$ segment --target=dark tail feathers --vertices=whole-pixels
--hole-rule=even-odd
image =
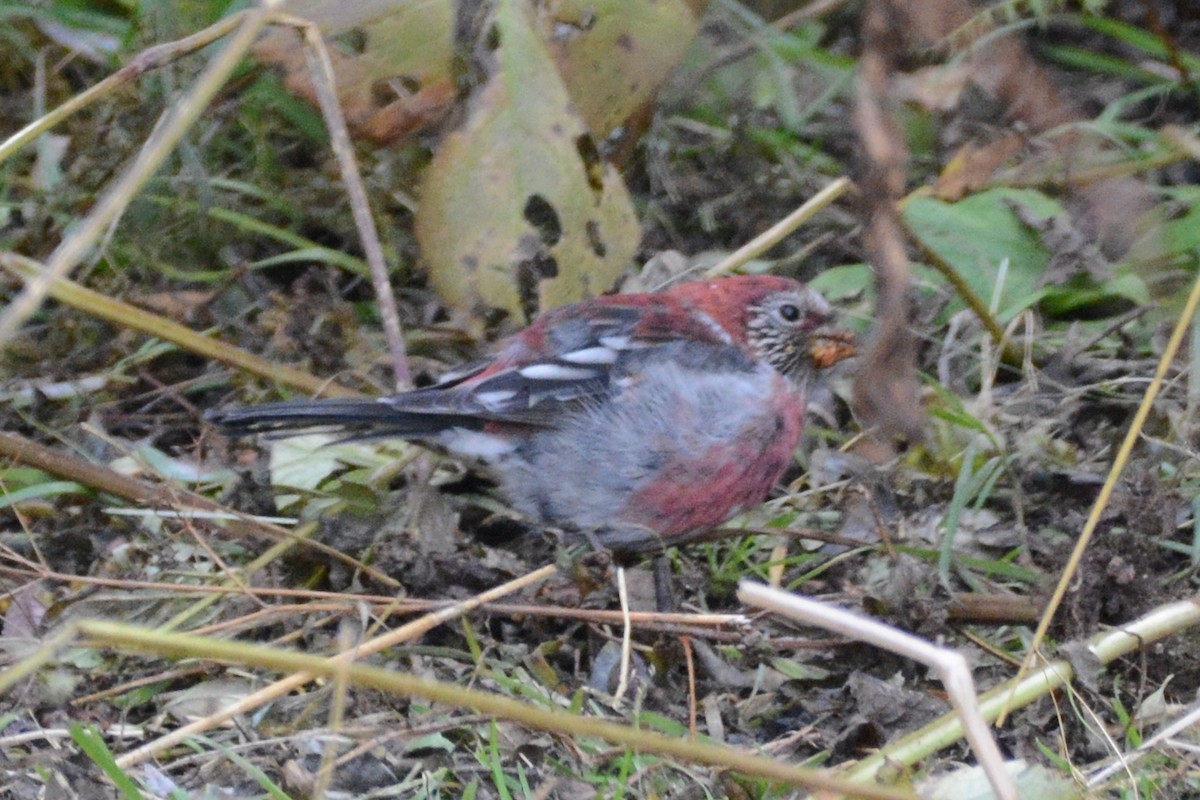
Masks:
[[[435,434],[458,421],[443,413],[422,413],[397,409],[388,403],[365,399],[336,400],[277,403],[210,412],[205,419],[231,436],[259,433],[292,434],[323,432],[346,434],[352,439],[385,437],[406,438],[420,438]]]

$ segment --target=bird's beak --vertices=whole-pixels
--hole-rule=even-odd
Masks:
[[[854,335],[848,331],[817,331],[809,336],[809,357],[814,368],[821,369],[830,367],[856,354]]]

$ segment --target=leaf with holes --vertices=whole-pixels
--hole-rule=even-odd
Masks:
[[[467,122],[445,139],[431,163],[424,183],[415,229],[434,287],[448,304],[476,315],[490,308],[500,308],[522,322],[542,311],[606,291],[626,267],[637,246],[640,230],[628,193],[615,170],[600,159],[595,144],[575,112],[546,48],[535,32],[520,0],[503,0],[496,14],[497,68],[475,98]]]

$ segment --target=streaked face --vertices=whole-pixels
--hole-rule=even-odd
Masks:
[[[806,288],[771,293],[751,309],[747,322],[749,344],[759,356],[788,378],[800,383],[817,369],[828,367],[854,354],[853,336],[846,331],[833,331],[828,327],[834,316],[832,306],[819,294]]]

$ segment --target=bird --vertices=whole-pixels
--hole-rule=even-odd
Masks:
[[[492,477],[511,506],[536,525],[584,534],[591,542],[615,552],[650,553],[700,537],[737,514],[763,503],[791,463],[803,429],[807,392],[818,372],[854,354],[853,335],[835,328],[833,307],[817,292],[799,281],[778,276],[752,275],[686,282],[659,293],[604,295],[548,311],[497,346],[491,356],[450,371],[432,385],[377,399],[338,399],[275,403],[216,411],[208,419],[229,435],[333,432],[347,439],[400,438],[465,461]]]

